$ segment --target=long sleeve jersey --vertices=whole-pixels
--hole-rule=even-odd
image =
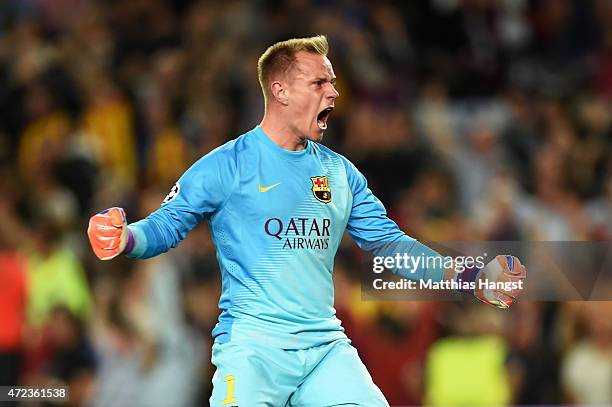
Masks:
[[[365,177],[343,156],[318,143],[308,141],[303,151],[289,151],[277,146],[258,126],[252,130],[205,155],[183,174],[159,208],[144,219],[129,225],[136,242],[128,256],[136,258],[152,257],[175,247],[200,221],[207,220],[216,248],[216,254],[222,274],[222,291],[219,302],[221,313],[212,335],[220,344],[229,341],[260,341],[286,349],[302,349],[345,337],[344,331],[335,314],[333,275],[334,258],[345,229],[361,248],[376,253],[397,242],[420,252],[430,250],[401,231],[387,215],[384,207],[368,188]],[[419,270],[404,276],[411,279],[427,278],[436,281],[442,280],[442,270]]]

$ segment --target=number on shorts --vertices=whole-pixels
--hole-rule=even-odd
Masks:
[[[226,397],[222,402],[223,405],[236,402],[236,400],[234,396],[234,384],[235,384],[233,375],[229,375],[224,378],[225,383],[226,381],[227,383],[227,390]]]

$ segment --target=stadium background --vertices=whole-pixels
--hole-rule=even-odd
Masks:
[[[0,384],[40,384],[60,381],[71,385],[73,405],[206,405],[210,387],[210,331],[216,320],[219,277],[212,244],[205,226],[197,228],[177,250],[148,261],[97,262],[89,249],[85,229],[90,215],[109,206],[123,206],[132,222],[154,210],[180,174],[201,155],[258,124],[263,110],[255,62],[269,44],[288,37],[327,33],[340,94],[324,143],[349,157],[361,169],[395,221],[410,235],[425,240],[610,240],[612,233],[612,2],[605,0],[426,0],[403,2],[304,1],[167,1],[4,0],[0,10]],[[521,302],[505,313],[479,304],[444,302],[362,302],[355,266],[358,253],[348,239],[336,259],[336,310],[374,378],[393,405],[429,403],[437,405],[572,404],[612,405],[612,308],[609,302]]]

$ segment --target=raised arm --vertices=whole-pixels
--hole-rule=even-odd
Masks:
[[[372,252],[376,256],[394,257],[398,255],[419,258],[435,259],[443,257],[433,250],[402,232],[394,221],[388,218],[385,208],[369,189],[365,178],[354,165],[343,157],[349,184],[353,197],[352,209],[346,229],[361,249]],[[526,269],[515,256],[499,255],[482,267],[476,267],[460,272],[451,267],[444,267],[447,263],[443,258],[415,268],[393,268],[392,271],[407,279],[440,281],[445,280],[453,280],[463,287],[465,282],[471,288],[458,290],[473,295],[485,303],[507,309],[515,300],[521,289],[503,290],[483,287],[493,287],[479,282],[497,283],[512,282],[514,287],[521,286],[526,276]]]
[[[134,258],[147,258],[155,256],[177,246],[195,226],[201,222],[205,217],[210,216],[220,209],[231,194],[236,180],[236,160],[229,149],[217,149],[200,159],[182,175],[163,201],[160,208],[145,218],[128,226],[123,208],[111,208],[92,216],[89,223],[88,234],[92,248],[97,257],[103,260],[109,260],[121,254]]]

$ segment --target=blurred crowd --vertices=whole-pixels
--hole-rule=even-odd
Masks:
[[[89,215],[111,206],[125,207],[129,221],[136,221],[156,209],[181,173],[201,155],[256,126],[263,115],[263,101],[256,73],[257,57],[277,40],[322,33],[328,36],[340,94],[323,143],[352,159],[403,231],[425,241],[480,240],[611,241],[612,225],[612,1],[606,0],[425,0],[398,2],[323,1],[3,0],[0,9],[0,384],[69,384],[72,405],[104,406],[137,405],[179,406],[206,405],[210,389],[210,332],[218,316],[219,272],[208,230],[202,224],[174,251],[147,261],[97,261],[90,252],[85,232]],[[466,302],[361,302],[356,247],[347,239],[335,261],[336,309],[364,362],[391,404],[489,405],[570,403],[612,405],[612,302],[522,302],[505,312]]]

